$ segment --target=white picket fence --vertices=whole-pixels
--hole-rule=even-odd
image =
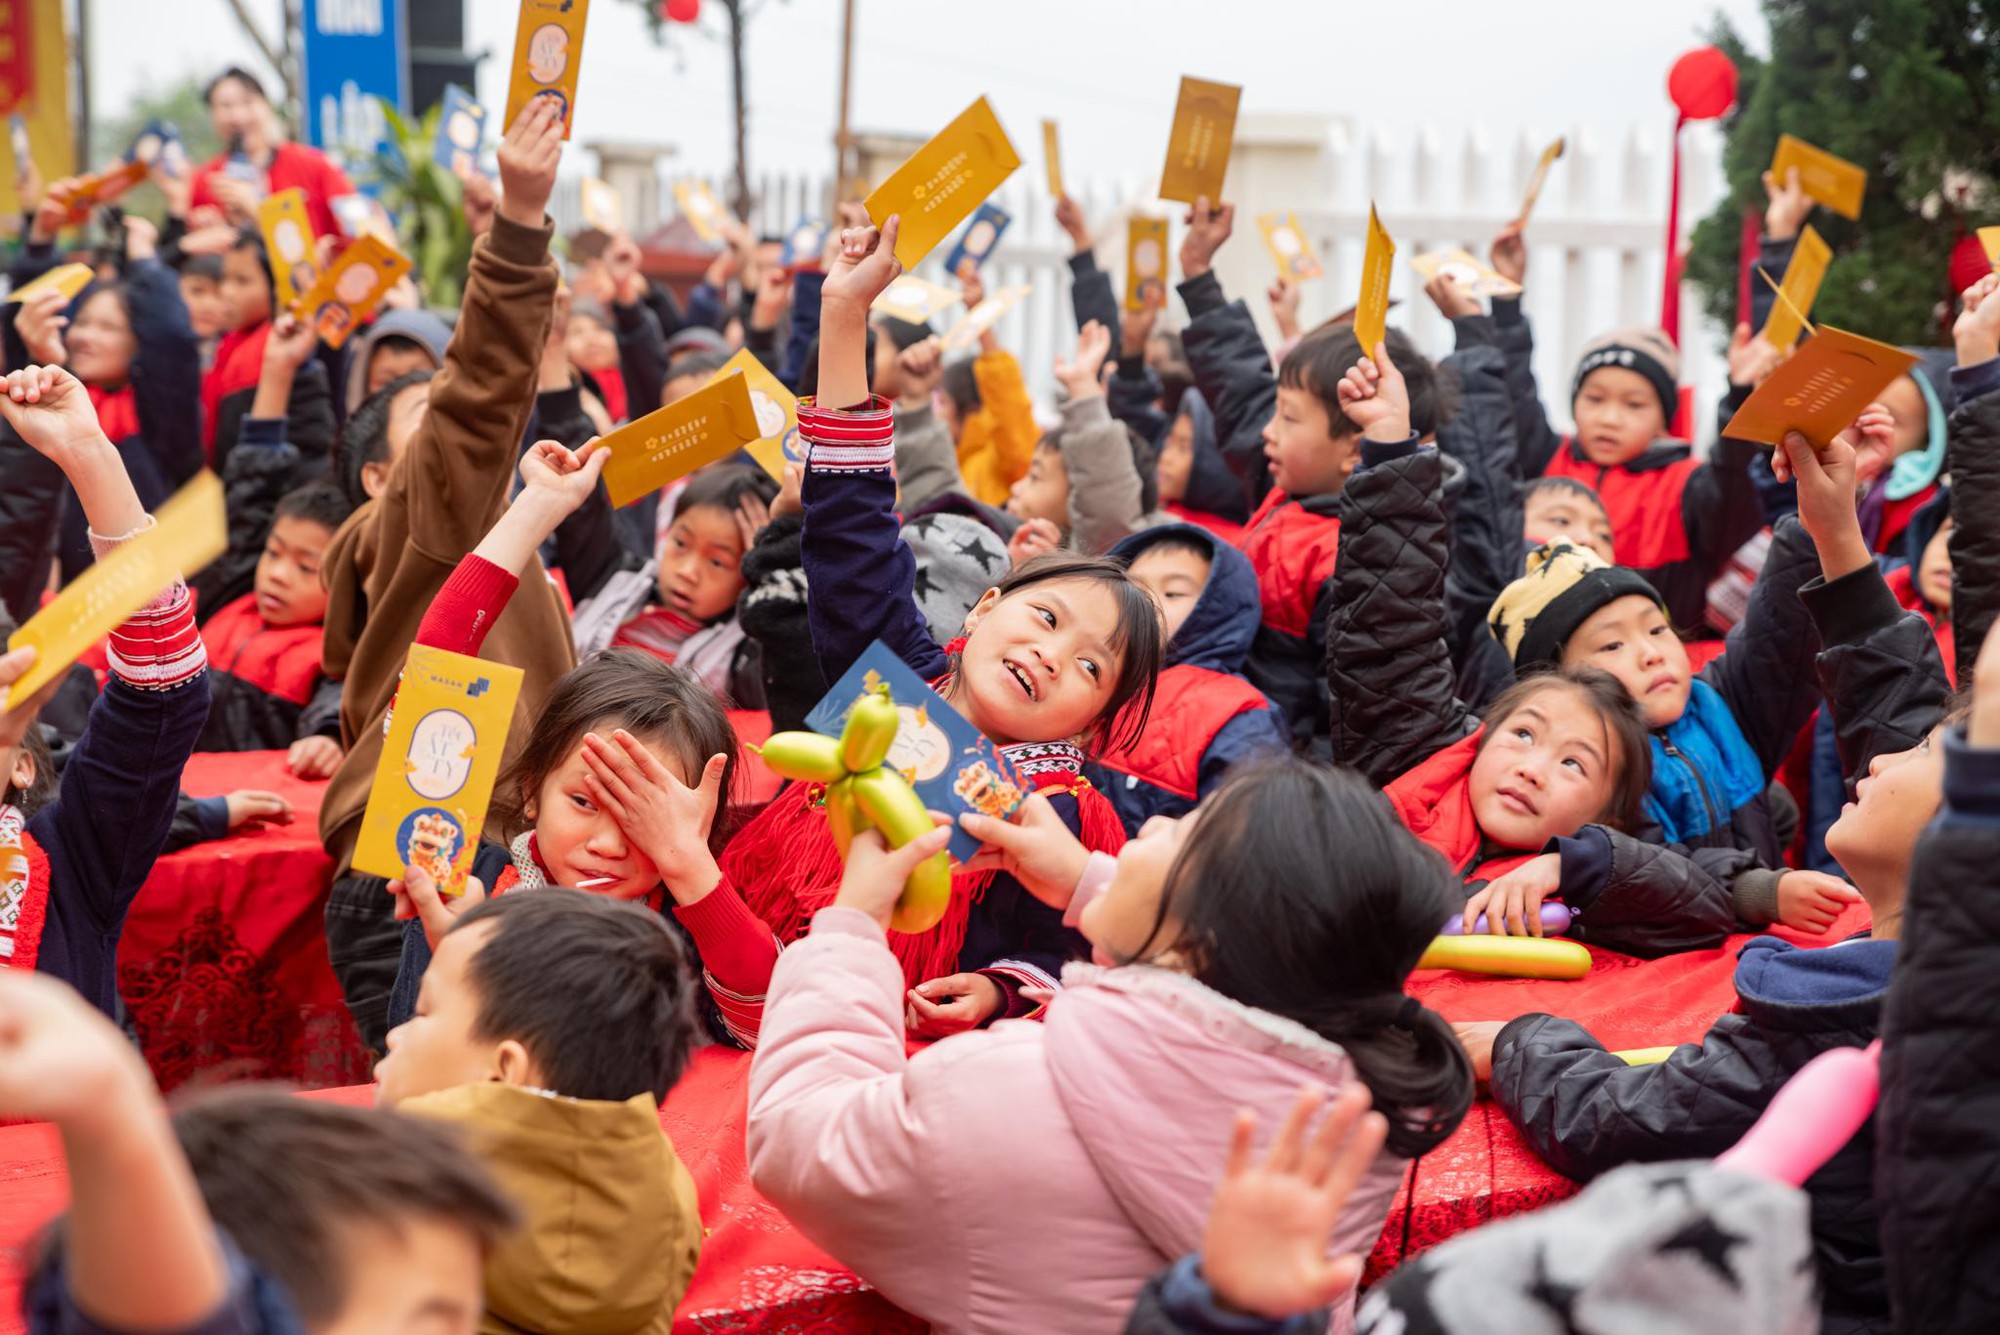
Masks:
[[[1254,222],[1260,212],[1295,211],[1327,271],[1303,293],[1301,316],[1307,328],[1356,300],[1369,205],[1374,204],[1398,246],[1390,319],[1435,358],[1451,352],[1451,328],[1422,293],[1422,280],[1406,262],[1416,254],[1463,245],[1483,257],[1489,238],[1517,212],[1524,183],[1553,132],[1498,136],[1481,127],[1461,134],[1350,134],[1335,123],[1317,149],[1261,161],[1239,147],[1229,189],[1240,194],[1235,235],[1215,264],[1229,295],[1243,297],[1275,344],[1264,290],[1275,272]],[[1668,134],[1663,128],[1608,142],[1588,131],[1573,131],[1532,216],[1526,303],[1536,337],[1535,367],[1553,421],[1568,421],[1569,374],[1582,342],[1612,328],[1658,324],[1670,164]],[[998,326],[1001,342],[1018,356],[1041,405],[1049,405],[1054,358],[1072,348],[1076,331],[1069,295],[1069,240],[1056,224],[1036,151],[993,198],[1014,217],[986,267],[988,290],[1026,283],[1034,292]],[[1134,212],[1171,218],[1176,253],[1184,207],[1152,199],[1156,178],[1071,183],[1096,232],[1098,261],[1123,289],[1125,220]],[[1723,386],[1726,333],[1702,317],[1692,288],[1683,293],[1684,383],[1696,388],[1696,440],[1705,445],[1714,404]],[[753,227],[780,235],[804,215],[824,213],[829,182],[799,175],[757,180]],[[1711,127],[1694,126],[1684,135],[1683,229],[1707,214],[1722,191],[1719,138]],[[664,175],[623,202],[631,223],[649,223],[671,210],[673,176]],[[564,230],[579,224],[576,181],[559,189],[552,208]],[[918,270],[941,282],[945,245]],[[1186,322],[1176,299],[1164,318],[1169,328]]]

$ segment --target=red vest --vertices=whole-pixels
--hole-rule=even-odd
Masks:
[[[1419,840],[1442,854],[1468,885],[1490,881],[1535,857],[1532,851],[1514,851],[1477,863],[1484,840],[1473,813],[1468,780],[1484,729],[1440,751],[1390,783],[1384,791],[1398,817]]]
[[[1198,800],[1199,768],[1210,744],[1226,724],[1243,714],[1271,707],[1264,694],[1241,677],[1195,666],[1179,665],[1161,671],[1145,730],[1129,748],[1100,757],[1106,768],[1138,779],[1188,801]]]
[[[264,692],[301,706],[308,703],[321,673],[323,628],[319,623],[282,628],[266,627],[257,614],[254,593],[245,595],[224,606],[202,626],[201,633],[211,667],[223,671]]]
[[[1245,526],[1217,514],[1189,509],[1180,503],[1171,502],[1162,504],[1161,509],[1180,521],[1200,526],[1231,546],[1240,546]]]
[[[1689,478],[1702,463],[1691,456],[1660,468],[1635,470],[1622,465],[1600,466],[1579,457],[1567,438],[1544,469],[1544,476],[1573,478],[1595,489],[1611,520],[1617,564],[1639,570],[1657,569],[1685,560],[1691,555],[1682,508],[1682,497]]]
[[[1255,567],[1265,626],[1296,638],[1307,637],[1319,590],[1337,563],[1340,525],[1337,518],[1315,513],[1274,487],[1250,519],[1239,545]]]

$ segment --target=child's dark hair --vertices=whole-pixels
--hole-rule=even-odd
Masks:
[[[24,817],[31,817],[48,804],[56,792],[57,780],[52,752],[39,721],[28,727],[20,745],[33,764],[34,777],[25,788],[17,788],[12,784],[11,775],[0,775],[0,802],[17,806]],[[4,645],[17,628],[17,624],[6,608],[0,605],[0,647]]]
[[[980,393],[974,367],[975,358],[968,357],[949,362],[943,369],[938,389],[951,401],[961,421],[983,408],[983,399]]]
[[[1169,528],[1158,531],[1158,536],[1137,546],[1124,560],[1128,566],[1143,556],[1155,553],[1185,553],[1212,563],[1215,558],[1214,545],[1182,529]]]
[[[171,1123],[210,1214],[255,1267],[282,1285],[308,1328],[324,1328],[345,1309],[355,1268],[370,1263],[352,1248],[352,1230],[426,1220],[463,1230],[476,1238],[482,1256],[489,1256],[519,1221],[512,1203],[449,1126],[398,1113],[303,1099],[273,1086],[238,1085],[210,1090],[178,1106]]]
[[[817,383],[819,372],[820,338],[816,333],[804,351],[798,372],[797,393],[800,398],[817,397]],[[874,370],[877,353],[878,333],[872,321],[866,331],[865,361],[869,391],[874,392]],[[832,405],[839,408],[846,408],[854,405]]]
[[[321,478],[294,489],[279,498],[272,519],[300,519],[323,526],[330,534],[337,531],[354,509],[343,490],[329,480]]]
[[[364,400],[347,419],[336,446],[336,460],[339,484],[356,509],[369,499],[362,481],[362,470],[368,463],[383,463],[388,461],[388,425],[394,401],[404,390],[430,381],[436,374],[434,370],[418,369],[406,373],[389,382]]]
[[[259,264],[268,267],[267,253],[261,232],[254,226],[245,225],[239,228],[228,249],[233,252],[242,251],[253,252]]]
[[[667,371],[664,380],[668,382],[700,376],[705,379],[713,376],[724,368],[731,359],[732,355],[698,348],[696,350],[684,353],[675,359]]]
[[[1606,757],[1613,773],[1613,788],[1597,821],[1625,833],[1637,830],[1644,823],[1644,801],[1650,788],[1651,770],[1650,734],[1639,706],[1618,678],[1600,669],[1579,666],[1547,669],[1522,678],[1494,699],[1483,714],[1488,732],[1481,737],[1481,750],[1492,736],[1491,730],[1540,694],[1553,689],[1568,690],[1581,697],[1604,724],[1607,736],[1619,754]]]
[[[679,761],[690,783],[698,783],[704,765],[718,753],[728,758],[720,782],[721,798],[707,843],[718,855],[733,831],[734,811],[730,797],[739,759],[739,743],[721,704],[684,666],[666,664],[642,650],[614,649],[588,661],[559,679],[541,708],[525,744],[497,780],[491,805],[493,819],[510,840],[534,827],[525,811],[550,773],[558,768],[589,732],[622,728],[644,743],[664,745]]]
[[[1240,768],[1201,804],[1201,816],[1168,872],[1153,933],[1135,958],[1171,951],[1183,959],[1195,980],[1244,1005],[1294,1021],[1344,1048],[1389,1124],[1388,1149],[1409,1158],[1434,1148],[1454,1130],[1472,1102],[1474,1080],[1469,1061],[1446,1020],[1405,994],[1406,976],[1465,896],[1449,866],[1405,829],[1374,790],[1355,774],[1285,757]],[[1178,940],[1161,939],[1169,915],[1179,923]]]
[[[1085,734],[1092,749],[1102,752],[1123,749],[1137,740],[1146,726],[1163,657],[1166,637],[1160,611],[1149,592],[1132,581],[1123,562],[1106,558],[1051,553],[1018,566],[996,585],[1003,600],[1034,586],[1058,580],[1081,580],[1101,585],[1111,594],[1118,612],[1106,636],[1111,648],[1119,656],[1119,672],[1109,700]]]
[[[1579,479],[1559,475],[1536,478],[1525,483],[1520,491],[1523,502],[1542,494],[1561,494],[1586,502],[1609,519],[1609,512],[1597,491]]]
[[[1337,386],[1364,354],[1350,322],[1326,325],[1309,333],[1288,353],[1279,367],[1279,383],[1282,387],[1305,390],[1315,396],[1327,411],[1332,435],[1360,435],[1360,430],[1338,405]],[[1458,390],[1455,378],[1441,374],[1400,329],[1388,329],[1385,338],[1388,354],[1404,379],[1409,394],[1411,426],[1419,437],[1428,437],[1450,419],[1457,406]]]
[[[435,358],[433,350],[420,340],[406,335],[395,333],[381,335],[370,347],[371,358],[375,351],[409,352],[420,351]]]
[[[553,888],[488,898],[459,917],[450,930],[455,933],[489,922],[494,928],[466,966],[467,978],[479,1001],[472,1033],[483,1040],[521,1042],[549,1091],[567,1098],[621,1102],[647,1092],[662,1101],[684,1071],[699,1029],[694,1000],[696,984],[686,949],[672,926],[643,905],[573,890]]]
[[[698,471],[690,480],[678,499],[674,511],[676,517],[695,508],[715,508],[733,514],[744,497],[752,494],[767,504],[777,497],[779,485],[759,466],[731,463],[722,463]]]
[[[215,93],[226,82],[235,82],[241,85],[246,91],[267,102],[269,98],[261,82],[252,74],[241,66],[230,65],[212,78],[203,90],[204,103],[212,106]]]
[[[179,275],[184,278],[194,278],[218,283],[222,277],[222,262],[219,255],[211,254],[201,254],[185,257],[179,268]]]

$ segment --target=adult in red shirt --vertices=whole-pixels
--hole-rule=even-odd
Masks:
[[[346,175],[319,150],[286,139],[260,81],[243,68],[231,66],[210,82],[204,94],[214,128],[225,146],[224,152],[201,167],[194,177],[190,208],[208,206],[223,209],[233,222],[255,225],[257,206],[266,195],[294,187],[303,189],[308,213],[315,235],[332,235],[338,228],[329,201],[356,191]],[[236,180],[227,171],[232,148],[239,147],[258,171],[258,182]]]

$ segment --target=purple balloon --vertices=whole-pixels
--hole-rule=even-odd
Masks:
[[[1554,936],[1564,934],[1572,923],[1573,915],[1566,905],[1556,901],[1544,901],[1540,906],[1540,918],[1544,936]],[[1451,918],[1442,929],[1442,935],[1463,935],[1463,914]],[[1485,934],[1488,930],[1487,917],[1483,912],[1475,922],[1475,934]]]

